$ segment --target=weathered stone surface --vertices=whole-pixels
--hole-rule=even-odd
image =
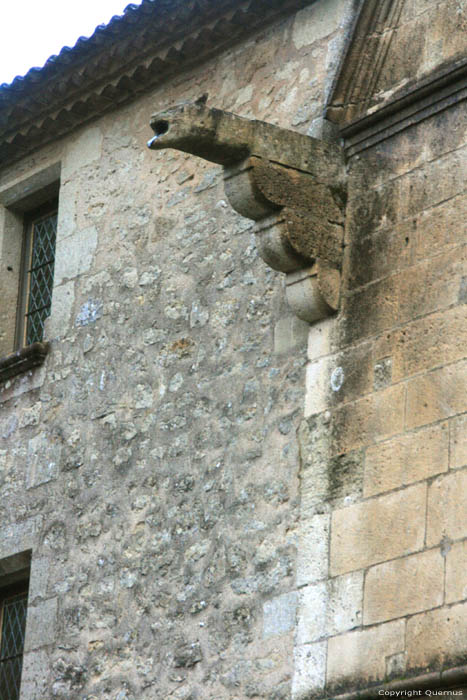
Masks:
[[[329,640],[328,647],[327,682],[332,687],[339,688],[342,684],[351,681],[365,685],[378,680],[384,679],[386,672],[386,658],[405,650],[405,622],[400,620],[373,627],[369,629],[356,631],[334,637]]]
[[[465,516],[467,505],[467,471],[463,470],[439,477],[430,485],[428,493],[427,518],[427,546],[437,545],[445,537],[456,540],[465,537],[467,533],[467,522]]]
[[[301,589],[298,614],[297,641],[299,645],[309,643],[347,631],[360,625],[362,621],[363,583],[363,572],[353,572],[353,573],[333,578],[325,582],[321,582]]]
[[[370,568],[365,578],[364,611],[363,620],[365,625],[369,625],[429,609],[442,605],[444,596],[444,559],[439,549],[435,549],[399,559]]]
[[[420,484],[392,494],[376,497],[361,503],[334,511],[331,526],[331,539],[330,562],[331,573],[335,575],[366,567],[375,563],[407,554],[421,549],[424,543],[425,531],[426,485]]]
[[[365,462],[364,495],[370,496],[414,483],[429,478],[447,470],[449,458],[449,433],[447,423],[441,423],[432,427],[424,428],[416,432],[408,433],[370,447],[366,450]]]
[[[321,116],[342,51],[346,24],[360,3],[319,0],[296,14],[275,0],[282,17],[202,63],[121,105],[104,91],[101,97],[112,113],[0,169],[0,263],[0,294],[10,310],[0,310],[0,348],[13,347],[15,284],[9,278],[21,238],[25,186],[61,176],[56,287],[45,336],[53,342],[45,365],[0,386],[0,553],[3,576],[12,557],[32,555],[30,599],[33,650],[25,653],[23,700],[244,700],[308,700],[362,688],[370,683],[465,663],[464,599],[465,491],[465,276],[465,110],[462,102],[390,136],[346,162],[349,193],[342,266],[340,312],[310,331],[307,385],[304,329],[289,319],[280,278],[263,264],[257,253],[268,233],[232,212],[222,186],[222,170],[186,153],[147,151],[149,114],[208,92],[210,104],[248,119],[296,132],[271,150],[295,159],[286,176],[283,165],[261,175],[260,215],[287,209],[289,199],[301,210],[322,197],[317,230],[341,227],[341,188],[330,190],[320,155],[336,153],[336,145],[311,141],[318,157],[310,163],[304,133],[337,138]],[[455,1],[372,4],[378,17],[392,4],[398,30],[376,89],[383,102],[403,76],[455,55]],[[294,253],[288,240],[291,270],[316,248]],[[313,245],[310,218],[302,217],[302,239]],[[264,158],[265,130],[253,146],[258,158]],[[361,620],[363,579],[366,583],[365,619]],[[441,594],[443,556],[446,563],[445,598]],[[418,41],[406,51],[412,30]],[[386,29],[373,39],[390,37]]]
[[[465,602],[460,604],[422,613],[411,617],[407,623],[407,669],[420,669],[429,668],[436,669],[459,665],[465,657],[466,653],[467,625],[467,605]],[[437,634],[432,634],[435,629]]]
[[[447,543],[446,562],[446,574],[445,595],[447,603],[453,603],[467,598],[467,583],[465,579],[465,572],[467,565],[467,540],[454,544]]]

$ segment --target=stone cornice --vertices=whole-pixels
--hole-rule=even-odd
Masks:
[[[405,88],[393,96],[393,100],[376,112],[368,114],[362,118],[342,126],[340,132],[345,140],[347,156],[351,156],[376,144],[409,127],[459,103],[467,98],[467,58],[453,63],[442,68],[432,75],[425,79]]]
[[[51,57],[41,69],[31,69],[24,78],[17,77],[11,85],[0,85],[0,164],[15,161],[35,149],[161,83],[177,72],[211,56],[222,48],[259,29],[279,17],[308,5],[313,0],[143,0],[140,6],[128,6],[123,16],[113,18],[108,25],[98,27],[90,39],[80,39],[72,49],[65,47],[58,56]]]
[[[439,65],[430,73],[411,80],[405,80],[400,86],[382,93],[376,89],[386,61],[391,59],[391,45],[407,0],[360,0],[353,25],[325,111],[325,119],[337,126],[344,141],[347,156],[351,156],[373,146],[399,132],[446,109],[467,98],[467,61],[465,55],[454,57]]]

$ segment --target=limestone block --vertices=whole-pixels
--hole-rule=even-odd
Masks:
[[[69,329],[74,301],[74,282],[70,281],[65,284],[55,287],[53,291],[52,300],[51,314],[45,325],[45,335],[46,339],[55,339],[65,337]]]
[[[429,478],[448,469],[449,439],[448,423],[443,423],[400,436],[367,448],[366,453],[364,479],[364,496],[367,497]]]
[[[467,414],[453,418],[451,422],[450,445],[450,468],[456,468],[467,465]]]
[[[330,514],[318,514],[308,519],[300,521],[300,526],[297,545],[297,586],[302,586],[325,578],[328,570]]]
[[[76,220],[76,208],[77,184],[73,181],[61,184],[60,188],[59,197],[57,228],[57,242],[71,235],[75,232]]]
[[[65,184],[75,172],[95,161],[100,159],[101,155],[103,136],[100,127],[87,127],[77,136],[71,142],[65,154],[62,167],[62,180]]]
[[[467,407],[467,399],[465,389],[465,379],[467,371],[467,361],[439,369],[415,378],[407,383],[407,405],[406,424],[409,429],[431,423],[465,411]]]
[[[50,661],[45,651],[41,650],[33,650],[25,653],[23,657],[23,663],[21,679],[21,700],[35,700],[46,697],[47,691],[47,678],[50,668]]]
[[[368,625],[411,614],[442,605],[444,592],[444,560],[439,549],[435,549],[385,563],[371,568],[367,573],[365,581],[364,606],[364,624]]]
[[[329,367],[331,362],[329,358],[322,358],[307,365],[306,374],[306,389],[304,415],[307,417],[325,410],[328,404],[327,397],[331,389],[330,384],[330,372]]]
[[[332,449],[334,454],[344,453],[361,446],[403,431],[404,417],[405,387],[401,385],[389,387],[351,403],[346,404],[335,411],[333,418],[333,440]]]
[[[28,597],[29,604],[34,604],[37,598],[44,598],[46,595],[49,576],[50,560],[45,557],[37,557],[33,556],[31,563],[30,579]]]
[[[322,638],[337,634],[351,629],[360,625],[362,616],[363,580],[363,572],[359,571],[315,584],[301,589],[296,642],[300,645],[316,641]]]
[[[58,599],[55,597],[41,602],[37,605],[28,607],[25,641],[25,652],[51,644],[55,641],[55,637],[57,617]]]
[[[332,576],[365,567],[419,550],[423,547],[425,531],[425,517],[426,485],[420,484],[395,493],[377,497],[367,501],[334,511],[332,518],[330,563]]]
[[[313,691],[317,692],[323,688],[325,683],[326,665],[326,642],[318,642],[318,643],[295,646],[294,653],[294,670],[292,684],[292,696],[293,700],[305,700],[309,695]]]
[[[337,685],[345,681],[351,683],[352,679],[358,680],[361,685],[384,678],[386,671],[386,657],[404,651],[405,637],[405,620],[400,620],[379,625],[371,628],[352,632],[331,638],[328,643],[327,680],[328,685]]]
[[[292,592],[283,594],[265,602],[263,606],[263,638],[285,634],[294,628],[295,624],[298,595],[294,590]]]
[[[334,336],[336,332],[336,323],[334,318],[325,318],[309,327],[308,344],[308,359],[312,361],[329,354],[332,352]]]
[[[434,669],[450,663],[456,663],[457,659],[464,658],[467,650],[467,602],[453,606],[441,608],[423,613],[410,618],[407,623],[407,636],[406,643],[408,668],[429,668]]]
[[[446,592],[445,590],[446,603],[452,603],[467,598],[467,582],[466,578],[467,564],[467,540],[452,545],[447,554],[446,561]]]
[[[33,488],[57,478],[59,470],[61,451],[61,445],[51,441],[49,436],[44,434],[39,434],[30,440],[28,444],[28,468],[26,486],[28,489]]]
[[[427,528],[427,546],[437,545],[445,536],[451,539],[460,539],[467,536],[467,471],[459,471],[438,478],[430,485],[428,493]]]
[[[464,359],[467,342],[467,315],[465,311],[465,307],[461,306],[441,312],[433,314],[406,325],[395,333],[393,337],[393,382],[397,381],[420,372]]]
[[[68,279],[72,279],[81,274],[89,270],[92,264],[97,244],[97,231],[94,226],[68,236],[63,240],[57,241],[56,252],[54,281],[57,286],[62,284]]]
[[[16,523],[0,529],[0,558],[5,558],[24,551],[32,549],[36,537],[37,525],[36,519],[30,519],[20,523]]]

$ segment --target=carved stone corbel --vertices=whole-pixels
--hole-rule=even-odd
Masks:
[[[336,144],[323,141],[263,122],[246,119],[224,111],[206,107],[203,101],[176,106],[153,116],[150,124],[156,135],[147,143],[150,149],[174,148],[223,165],[225,194],[233,208],[242,215],[255,221],[254,229],[261,257],[269,266],[286,274],[286,291],[288,302],[298,317],[312,323],[337,311],[339,303],[346,193],[346,179],[343,149]]]

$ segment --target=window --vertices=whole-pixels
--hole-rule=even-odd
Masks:
[[[0,700],[19,700],[27,610],[28,586],[28,579],[23,580],[0,589]]]
[[[0,188],[0,392],[4,381],[42,364],[50,349],[44,334],[44,323],[51,311],[56,236],[57,232],[57,210],[60,185],[60,163],[56,163],[18,182]]]
[[[50,315],[52,297],[56,234],[57,230],[57,203],[51,206],[45,207],[26,218],[22,268],[20,284],[21,288],[17,327],[16,346],[20,348],[43,340],[45,319]]]

